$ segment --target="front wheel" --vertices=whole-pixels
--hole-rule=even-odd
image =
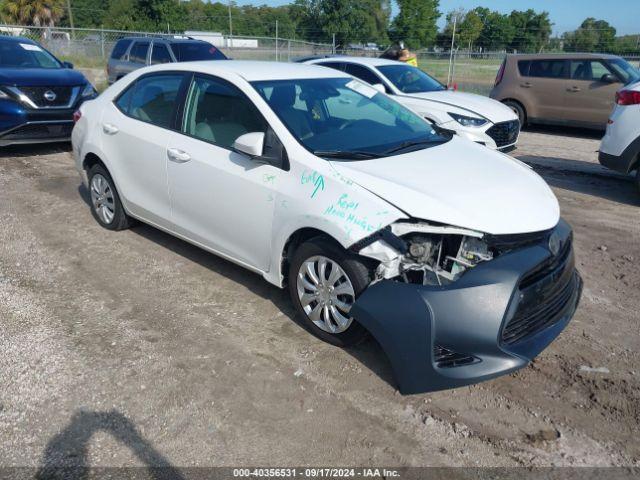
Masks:
[[[503,101],[506,106],[508,106],[518,117],[522,129],[526,126],[527,116],[524,107],[518,102],[510,100]]]
[[[350,316],[350,311],[358,296],[370,283],[370,270],[359,258],[324,238],[316,238],[304,243],[296,250],[290,263],[289,278],[289,288],[292,301],[299,316],[308,330],[321,339],[334,345],[345,347],[359,343],[366,337],[367,331]]]

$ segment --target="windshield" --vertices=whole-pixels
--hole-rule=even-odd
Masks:
[[[386,65],[377,67],[401,92],[409,94],[414,93],[439,91],[446,90],[445,86],[418,68],[408,65],[397,64],[399,65]]]
[[[186,42],[182,43],[176,43],[171,46],[179,62],[210,60],[223,60],[227,58],[222,52],[212,45],[205,42]]]
[[[625,60],[620,58],[621,59],[615,59],[609,60],[609,63],[612,68],[622,79],[625,84],[634,83],[640,80],[640,71],[634,67]]]
[[[412,112],[370,86],[351,78],[302,79],[252,82],[254,87],[303,146],[318,156],[353,160],[379,157],[399,153],[406,148],[423,148],[450,140],[450,136],[436,133],[432,126]]]
[[[62,68],[61,63],[53,56],[36,44],[11,40],[4,40],[0,39],[0,67],[9,68],[46,68],[53,69]]]

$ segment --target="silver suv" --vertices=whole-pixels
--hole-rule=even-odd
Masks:
[[[112,84],[132,71],[146,66],[165,63],[210,60],[223,60],[228,59],[220,50],[208,42],[187,38],[128,37],[119,40],[114,47],[107,66],[108,82]]]

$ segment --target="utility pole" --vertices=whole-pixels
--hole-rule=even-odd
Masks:
[[[232,44],[233,31],[232,27],[232,23],[231,4],[231,0],[228,0],[228,7],[229,27],[229,48],[231,48]]]
[[[454,15],[453,31],[452,36],[451,46],[450,53],[450,58],[448,76],[447,85],[448,87],[451,83],[452,79],[452,70],[454,54],[454,48],[456,31],[457,21],[457,15]]]
[[[75,37],[74,24],[70,0],[67,0],[67,7],[69,20],[71,31],[71,35],[74,39]]]
[[[276,18],[275,23],[275,51],[276,61],[280,60],[279,59],[278,50],[278,21]]]

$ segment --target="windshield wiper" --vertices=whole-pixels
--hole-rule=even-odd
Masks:
[[[317,150],[312,153],[320,157],[332,158],[341,159],[353,159],[357,160],[379,158],[379,155],[371,152],[361,151],[339,150]]]
[[[407,149],[424,145],[427,146],[433,146],[445,143],[450,139],[448,137],[444,139],[432,140],[427,140],[407,141],[400,144],[382,153],[387,154],[397,153]]]

